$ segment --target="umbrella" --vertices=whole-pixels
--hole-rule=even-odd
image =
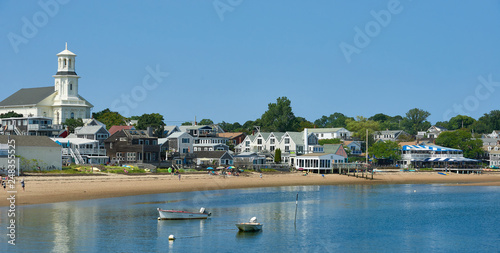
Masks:
[[[221,166],[217,167],[217,169],[225,169],[225,167],[224,166]]]
[[[227,168],[229,169],[234,169],[235,167],[234,166],[230,166],[230,167]]]
[[[297,169],[301,171],[305,169],[302,168]]]
[[[212,167],[208,167],[207,170],[213,170],[213,168]]]

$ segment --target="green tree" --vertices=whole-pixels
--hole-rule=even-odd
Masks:
[[[105,110],[95,113],[92,114],[92,117],[100,122],[101,122],[107,126],[105,127],[109,130],[113,125],[126,125],[127,121],[127,118],[121,115],[117,112],[110,111],[110,110],[111,109],[107,108]]]
[[[482,149],[482,141],[479,139],[474,139],[471,133],[462,129],[452,131],[441,132],[436,140],[436,144],[442,146],[462,150],[465,157],[472,158],[480,158],[484,152]]]
[[[476,121],[475,119],[468,116],[461,115],[457,115],[449,120],[448,127],[447,129],[452,130],[463,129],[461,128],[469,129]]]
[[[318,140],[318,144],[320,145],[331,144],[340,144],[343,142],[340,139],[336,138],[332,139],[324,139]]]
[[[279,148],[275,150],[274,161],[277,164],[281,163],[281,148],[280,150]]]
[[[188,126],[192,125],[192,122],[187,121],[187,122],[182,123],[181,126]]]
[[[321,118],[314,121],[314,125],[315,125],[321,128],[333,128],[344,127],[344,128],[347,126],[346,121],[348,119],[353,119],[353,118],[345,116],[344,114],[336,112],[337,113],[332,114],[328,117],[324,115]]]
[[[2,114],[0,114],[0,118],[6,118],[19,117],[23,117],[23,114],[19,114],[13,111],[9,111],[9,112]]]
[[[146,130],[148,126],[153,128],[154,137],[163,138],[164,128],[165,125],[163,116],[157,113],[154,113],[150,114],[144,114],[139,117],[138,122],[136,127],[137,129]]]
[[[212,120],[208,119],[202,119],[199,123],[199,125],[210,125],[214,124]]]
[[[83,120],[80,118],[77,119],[69,118],[68,119],[67,118],[63,124],[64,125],[68,128],[69,133],[74,133],[75,129],[75,128],[79,127],[84,126]]]
[[[416,108],[410,110],[406,113],[406,117],[404,118],[403,119],[401,123],[405,131],[409,133],[409,134],[416,135],[418,131],[420,131],[427,130],[431,125],[429,121],[427,121],[427,119],[430,115],[430,113],[426,111]]]
[[[371,120],[369,120],[366,118],[362,116],[357,116],[356,119],[357,120],[349,119],[346,120],[347,126],[346,128],[354,134],[352,136],[357,138],[362,141],[366,141],[366,131],[368,128],[368,136],[369,134],[368,142],[369,146],[374,142],[373,135],[375,131],[379,131],[380,130],[379,123],[375,121]]]
[[[369,154],[374,156],[379,159],[389,159],[395,161],[400,160],[401,158],[400,152],[400,148],[397,142],[391,141],[380,141],[375,143],[370,147],[369,148]]]
[[[500,130],[500,110],[493,110],[489,112],[491,113],[486,113],[475,122],[472,127],[476,133],[490,133],[495,130]]]
[[[291,101],[286,97],[277,98],[277,103],[268,103],[268,110],[261,116],[260,120],[261,126],[263,131],[277,132],[296,131],[299,125],[299,123],[292,110]]]
[[[297,117],[297,121],[299,122],[299,126],[297,130],[295,131],[301,132],[305,129],[303,128],[314,128],[314,124],[311,122],[302,117]]]

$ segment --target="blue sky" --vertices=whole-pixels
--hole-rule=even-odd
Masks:
[[[431,112],[430,123],[445,120],[460,113],[476,118],[499,108],[500,76],[500,0],[472,1],[384,1],[311,1],[217,0],[195,1],[87,1],[61,0],[20,1],[0,1],[1,38],[0,43],[0,101],[21,88],[52,86],[57,68],[57,54],[64,49],[64,44],[68,41],[68,49],[78,55],[76,61],[80,94],[94,105],[93,113],[108,108],[120,111],[126,116],[157,112],[162,114],[169,125],[208,117],[215,122],[243,122],[257,119],[266,111],[268,103],[275,102],[277,97],[286,96],[291,100],[294,113],[311,121],[338,111],[352,117],[359,115],[369,117],[378,113],[403,116],[409,109],[418,108]]]

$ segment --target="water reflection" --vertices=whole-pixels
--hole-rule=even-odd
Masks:
[[[480,187],[452,187],[433,185],[397,185],[363,186],[344,185],[340,186],[308,186],[218,191],[191,193],[159,194],[87,201],[78,201],[53,204],[19,207],[17,212],[19,223],[18,237],[20,242],[16,249],[20,251],[48,251],[61,252],[90,251],[97,252],[164,251],[191,252],[200,250],[228,252],[235,248],[251,248],[256,251],[290,252],[289,247],[295,252],[321,252],[337,249],[344,251],[413,251],[424,252],[436,250],[446,252],[458,247],[471,252],[477,248],[495,251],[495,242],[499,239],[500,228],[495,225],[500,216],[496,210],[500,209],[498,188]],[[207,211],[212,212],[212,217],[206,220],[158,220],[157,207],[173,209],[199,210],[202,197]],[[234,224],[247,221],[254,216],[264,225],[263,231],[255,233],[240,233]],[[6,209],[0,207],[0,226],[6,227]],[[481,243],[478,236],[482,234],[494,241]],[[296,225],[294,224],[297,192],[299,194]],[[175,235],[176,241],[168,241],[169,235]],[[6,241],[6,235],[2,232],[0,239]]]

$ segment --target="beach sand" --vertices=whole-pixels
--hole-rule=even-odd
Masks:
[[[25,205],[71,201],[127,196],[149,194],[195,191],[261,187],[316,185],[334,185],[351,184],[355,185],[388,184],[434,184],[463,185],[500,186],[500,175],[496,174],[469,175],[463,174],[454,174],[442,175],[435,173],[402,172],[398,173],[376,173],[373,180],[343,175],[331,174],[322,175],[312,174],[305,176],[301,173],[276,173],[268,174],[264,173],[261,179],[258,173],[244,173],[238,177],[232,176],[226,177],[203,174],[181,174],[181,180],[176,176],[147,174],[149,175],[130,175],[112,174],[85,176],[25,176],[26,190],[22,190],[20,180],[24,177],[18,177],[16,182],[15,205]],[[3,197],[0,198],[0,206],[6,206],[10,204],[8,199],[9,195],[6,190],[1,189]]]

